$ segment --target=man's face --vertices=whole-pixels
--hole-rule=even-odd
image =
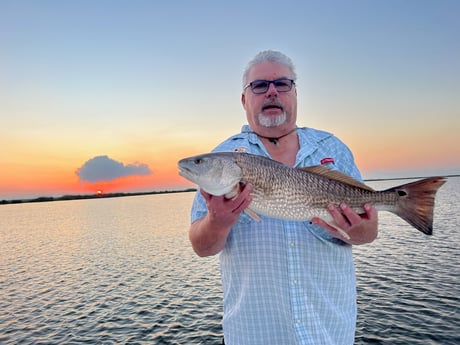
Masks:
[[[256,94],[251,90],[251,87],[247,87],[243,92],[241,100],[246,113],[248,122],[252,129],[258,132],[262,131],[267,128],[291,129],[296,125],[297,109],[297,92],[294,84],[290,91],[285,92],[281,92],[276,89],[273,83],[271,83],[266,93]],[[265,62],[253,66],[249,72],[247,82],[249,83],[258,80],[266,80],[270,81],[282,78],[292,79],[292,75],[286,66],[270,62]]]

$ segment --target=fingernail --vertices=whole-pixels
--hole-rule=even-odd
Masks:
[[[345,203],[341,203],[340,206],[341,209],[344,210],[348,207],[347,206]]]

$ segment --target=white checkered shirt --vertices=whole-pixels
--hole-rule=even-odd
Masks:
[[[293,344],[312,345],[339,345],[354,344],[356,318],[356,285],[351,246],[331,237],[325,230],[308,222],[286,221],[264,217],[258,223],[242,212],[237,223],[233,226],[225,247],[220,254],[220,260],[224,300],[223,330],[226,345],[289,345]],[[338,139],[329,133],[308,128],[298,128],[300,148],[295,167],[318,165],[325,161],[330,168],[339,170],[361,181],[361,176],[356,166],[351,151]],[[242,132],[228,139],[217,147],[215,151],[232,151],[243,148],[246,152],[266,156],[270,156],[259,139],[247,125],[242,127]],[[204,200],[198,192],[192,207],[192,222],[203,217],[207,211]]]

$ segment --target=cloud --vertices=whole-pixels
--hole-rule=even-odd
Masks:
[[[112,159],[105,155],[103,156],[97,156],[85,162],[81,168],[77,169],[76,174],[81,179],[79,180],[89,182],[91,183],[103,181],[111,181],[123,177],[135,175],[148,175],[152,173],[148,165],[139,163],[125,165]]]

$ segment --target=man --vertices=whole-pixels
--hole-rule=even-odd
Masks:
[[[242,212],[250,203],[252,186],[247,184],[236,199],[213,196],[203,191],[197,194],[192,209],[192,222],[189,235],[194,250],[200,256],[220,255],[224,302],[223,326],[225,343],[229,345],[240,345],[335,344],[340,345],[353,344],[356,320],[356,290],[351,245],[373,242],[377,235],[377,211],[371,205],[365,205],[365,215],[359,215],[344,204],[339,206],[329,205],[328,209],[334,220],[334,227],[315,217],[309,222],[286,221],[265,217],[258,223]],[[243,126],[242,132],[228,139],[218,146],[214,151],[229,151],[240,150],[269,157],[290,166],[299,167],[324,164],[361,180],[360,174],[350,151],[342,142],[330,133],[296,126],[297,106],[296,74],[291,60],[282,53],[274,51],[262,51],[250,61],[243,75],[243,89],[241,101],[246,113],[248,125]],[[347,233],[349,238],[344,237],[337,227]]]

